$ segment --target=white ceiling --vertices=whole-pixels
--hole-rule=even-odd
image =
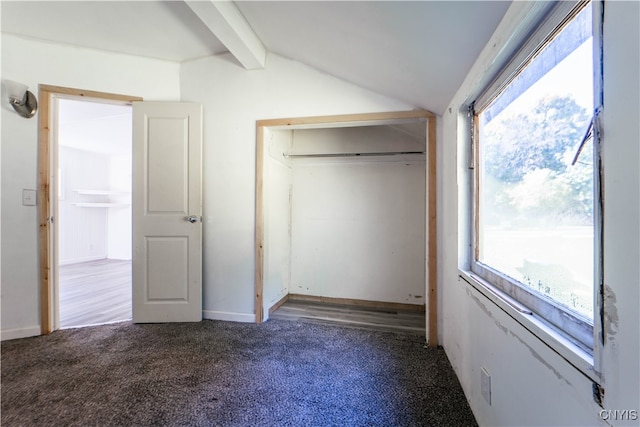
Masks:
[[[225,46],[212,35],[210,31],[191,9],[183,1],[9,1],[1,0],[2,16],[1,28],[3,33],[8,33],[72,45],[175,61],[181,61],[226,52]]]
[[[441,114],[506,11],[510,2],[477,0],[473,1],[357,1],[321,2],[303,1],[242,1],[234,3],[267,50],[309,65],[326,73],[374,91]],[[191,8],[182,1],[4,1],[0,2],[2,10],[2,32],[67,44],[176,61],[183,61],[224,52],[228,50]]]
[[[236,4],[269,51],[303,62],[325,72],[374,91],[441,114],[448,104],[509,6],[510,2],[490,1],[363,1],[331,2],[319,1],[279,2],[243,1]]]

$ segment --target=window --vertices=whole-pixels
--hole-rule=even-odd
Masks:
[[[582,3],[560,13],[557,8],[569,8],[560,1],[560,6],[549,12],[557,22],[529,53],[521,51],[518,66],[509,65],[492,85],[474,103],[475,184],[474,247],[472,270],[483,279],[496,286],[589,350],[593,348],[594,288],[599,269],[595,260],[599,259],[598,240],[597,180],[598,160],[594,136],[598,131],[594,102],[594,63],[594,57],[591,3]]]

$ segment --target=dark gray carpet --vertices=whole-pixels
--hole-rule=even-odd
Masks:
[[[2,342],[1,426],[96,425],[150,426],[207,425],[234,426],[454,426],[477,425],[457,380],[442,349],[424,349],[422,336],[282,320],[272,320],[262,325],[209,321],[192,324],[159,324],[137,325],[128,322],[87,328],[58,331],[48,336]]]

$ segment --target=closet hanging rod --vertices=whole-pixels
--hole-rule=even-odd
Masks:
[[[355,157],[378,156],[407,155],[423,155],[426,153],[423,151],[404,151],[402,152],[380,152],[358,153],[340,153],[318,154],[284,154],[283,152],[283,157],[288,158],[315,158],[338,157]]]

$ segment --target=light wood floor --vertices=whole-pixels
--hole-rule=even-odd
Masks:
[[[345,326],[377,330],[400,332],[424,335],[426,319],[424,312],[379,308],[374,308],[319,302],[295,300],[289,300],[269,316],[273,319],[293,320],[329,324],[340,324]]]
[[[132,282],[131,261],[111,260],[106,259],[95,261],[59,266],[59,284],[60,296],[59,300],[60,314],[60,327],[65,328],[107,323],[131,319],[132,315]]]

